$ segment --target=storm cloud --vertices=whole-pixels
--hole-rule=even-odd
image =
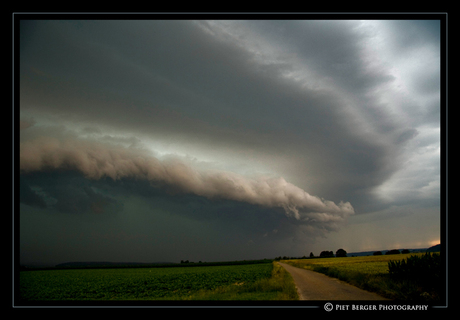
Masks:
[[[226,248],[229,255],[249,257],[256,252],[269,256],[305,250],[334,250],[328,247],[349,243],[348,251],[367,247],[368,233],[358,234],[356,225],[366,223],[375,227],[382,246],[374,249],[384,249],[399,237],[409,238],[403,229],[395,235],[372,224],[376,220],[389,226],[397,224],[399,219],[416,219],[419,208],[432,228],[423,235],[410,231],[415,243],[439,240],[441,128],[441,39],[442,19],[422,20],[344,20],[299,19],[171,20],[167,19],[103,20],[21,20],[19,26],[19,141],[20,202],[25,247],[30,243],[40,216],[48,218],[49,237],[69,223],[102,246],[104,235],[124,233],[130,242],[140,241],[154,252],[174,260],[185,258],[181,253],[171,254],[187,241],[191,255],[225,260],[218,248]],[[88,229],[91,218],[99,221],[101,230],[93,237]],[[167,254],[159,248],[160,241],[176,248]],[[112,253],[107,258],[118,260],[114,244]],[[129,250],[119,250],[119,254],[128,254]],[[139,257],[148,258],[138,250]]]
[[[282,207],[288,215],[298,220],[306,221],[310,220],[323,222],[343,220],[353,213],[353,207],[348,203],[341,202],[337,205],[331,201],[326,201],[311,195],[282,178],[258,178],[250,179],[241,175],[229,172],[213,171],[200,172],[181,161],[176,159],[160,161],[156,158],[131,149],[121,147],[115,148],[95,143],[67,140],[63,141],[53,138],[42,138],[20,143],[20,168],[23,173],[44,170],[78,170],[90,179],[99,179],[103,177],[108,177],[114,180],[125,178],[145,179],[155,184],[159,184],[178,192],[189,193],[210,198],[235,200],[268,207]],[[87,196],[94,197],[93,193],[86,189]]]

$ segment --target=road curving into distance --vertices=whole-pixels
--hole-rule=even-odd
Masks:
[[[375,293],[369,292],[334,278],[329,277],[323,274],[309,270],[295,267],[284,263],[278,262],[287,271],[291,274],[296,285],[299,296],[299,300],[361,300],[365,301],[370,300],[389,300]]]

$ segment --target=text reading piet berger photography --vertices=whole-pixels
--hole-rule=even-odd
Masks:
[[[416,304],[415,305],[405,304],[400,305],[390,304],[333,304],[329,302],[324,305],[324,309],[329,312],[334,310],[341,311],[360,311],[358,310],[365,311],[423,311],[428,310],[428,305],[424,305]]]

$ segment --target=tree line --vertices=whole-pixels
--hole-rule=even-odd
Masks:
[[[341,248],[336,251],[335,256],[333,251],[322,251],[319,256],[315,256],[311,251],[309,257],[305,256],[305,255],[301,257],[296,257],[280,256],[275,258],[275,260],[279,261],[280,260],[299,259],[315,258],[319,258],[338,257],[347,257],[347,252],[343,249]]]
[[[392,249],[385,252],[385,255],[398,254],[406,254],[411,252],[407,249],[403,249],[402,251],[396,249]],[[380,255],[384,254],[380,251],[377,251],[372,254],[374,255]]]

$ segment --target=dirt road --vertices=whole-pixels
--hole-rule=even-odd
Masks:
[[[389,300],[377,294],[363,290],[337,279],[312,271],[295,267],[284,263],[279,262],[280,265],[286,269],[292,276],[297,288],[300,300]]]

